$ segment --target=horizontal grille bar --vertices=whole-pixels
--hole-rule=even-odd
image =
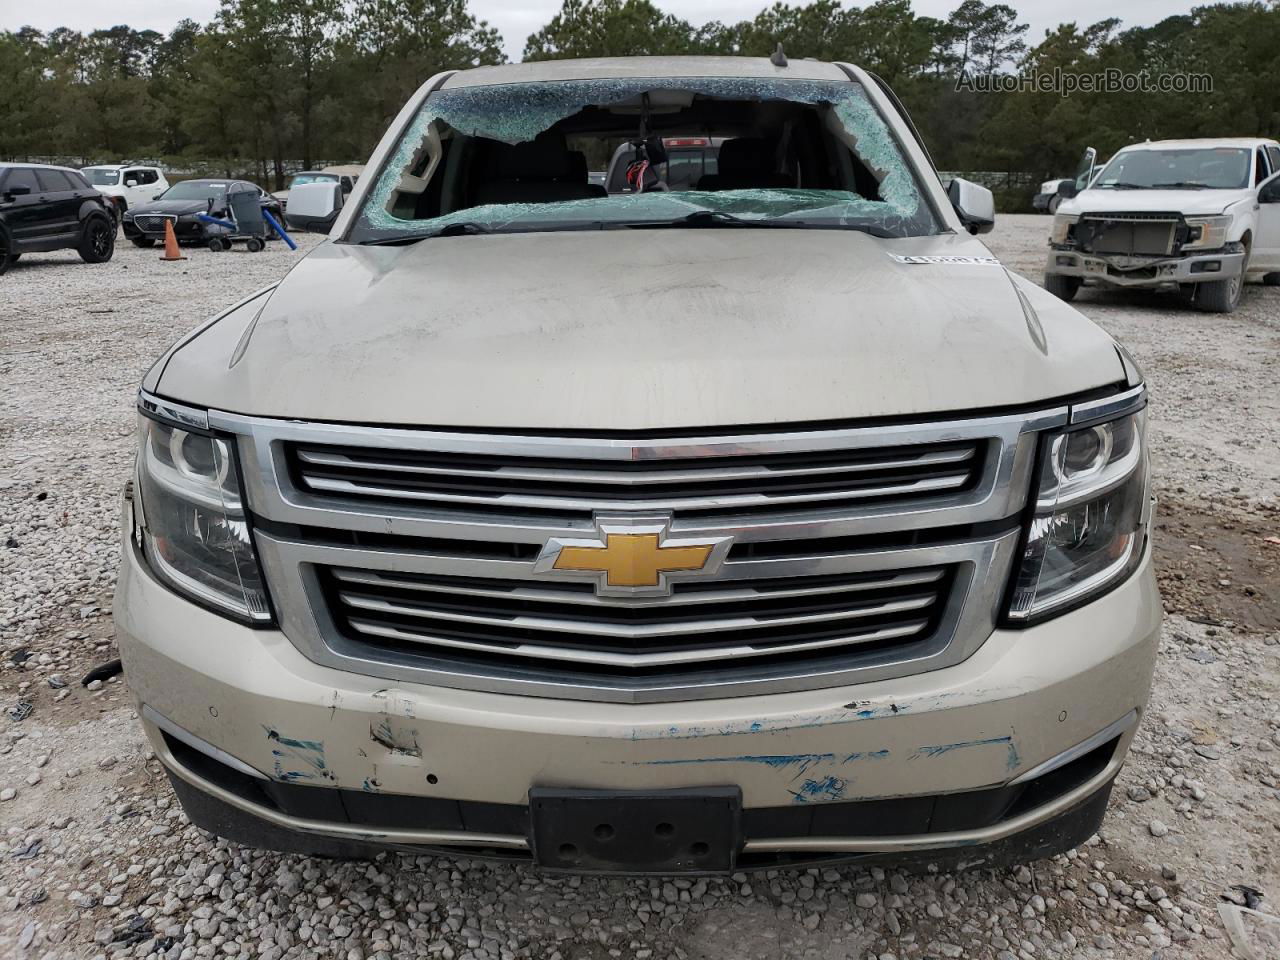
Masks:
[[[510,654],[516,656],[578,664],[635,668],[640,667],[684,666],[692,664],[769,655],[778,652],[770,648],[743,646],[633,654],[538,645],[518,644],[505,647],[439,635],[433,636],[355,619],[351,626],[359,632],[371,636],[477,652]],[[794,653],[915,636],[927,626],[927,621],[917,621],[901,625],[826,639],[795,643],[788,646],[788,650]]]
[[[750,586],[726,587],[717,582],[712,589],[698,589],[695,583],[680,584],[680,591],[671,597],[597,597],[591,584],[583,583],[548,586],[450,577],[433,580],[421,577],[412,579],[377,572],[335,569],[331,575],[343,584],[361,584],[377,588],[444,593],[458,596],[577,604],[595,607],[606,605],[614,607],[652,607],[659,605],[665,608],[732,601],[817,596],[894,587],[916,586],[935,582],[943,576],[943,570],[923,570],[857,579],[826,578],[821,584],[804,586],[802,581],[785,580],[775,584],[762,583]]]
[[[975,484],[982,467],[981,441],[896,447],[652,461],[589,461],[526,457],[307,447],[291,447],[291,466],[299,487],[323,496],[405,502],[443,509],[584,514],[597,510],[639,510],[656,507],[689,513],[770,508],[806,508],[845,501],[908,501],[960,491]]]

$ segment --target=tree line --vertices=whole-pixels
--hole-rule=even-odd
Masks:
[[[909,0],[879,0],[861,8],[826,0],[800,5],[775,3],[748,21],[694,24],[664,12],[648,0],[565,0],[559,12],[525,42],[523,59],[660,54],[769,55],[781,41],[788,56],[855,62],[884,78],[901,97],[942,169],[1018,171],[1040,177],[1068,174],[1086,144],[1106,154],[1127,143],[1150,138],[1280,134],[1280,3],[1224,3],[1200,7],[1148,27],[1126,28],[1115,18],[1084,26],[1069,22],[1035,39],[1008,4],[964,0],[944,19],[916,15]],[[93,31],[19,29],[0,33],[0,159],[58,155],[90,163],[146,156],[279,184],[289,169],[329,161],[363,161],[410,92],[435,72],[505,62],[500,33],[472,13],[466,0],[224,0],[212,23],[180,22],[168,35],[121,25]],[[1071,96],[1027,86],[983,92],[973,78],[1045,75],[1056,69],[1074,75],[1209,74],[1213,89],[1195,92],[1149,89],[1077,91]]]

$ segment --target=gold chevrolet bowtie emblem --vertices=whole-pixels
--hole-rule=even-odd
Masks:
[[[702,570],[712,551],[712,544],[702,544],[691,546],[660,546],[658,533],[633,534],[607,533],[605,546],[563,546],[556,559],[553,569],[604,573],[607,584],[612,587],[657,587],[661,573]]]
[[[718,568],[729,548],[732,537],[704,537],[690,538],[668,537],[670,517],[659,516],[630,518],[597,518],[598,540],[576,540],[554,538],[547,543],[535,566],[538,572],[595,578],[597,593],[602,595],[669,594],[672,580],[712,572]]]

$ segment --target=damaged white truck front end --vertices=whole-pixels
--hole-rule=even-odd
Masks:
[[[722,58],[658,58],[527,64],[442,75],[429,82],[395,122],[330,235],[279,284],[240,303],[174,347],[142,382],[138,473],[124,504],[125,550],[115,609],[121,649],[146,730],[192,820],[238,842],[315,853],[437,849],[523,858],[548,871],[703,874],[848,857],[986,864],[1047,856],[1092,834],[1146,704],[1161,616],[1151,564],[1145,389],[1138,371],[1109,336],[1067,305],[1004,269],[975,236],[993,220],[990,193],[959,181],[944,190],[913,130],[876,79],[849,65]],[[723,137],[717,164],[688,189],[604,194],[585,175],[591,161],[630,141],[640,164],[665,164],[664,141],[693,135]],[[671,182],[636,166],[629,183]]]
[[[1077,194],[1069,188],[1054,217],[1045,272],[1045,287],[1064,300],[1071,300],[1084,283],[1116,288],[1180,289],[1204,311],[1231,312],[1239,304],[1245,281],[1280,282],[1280,145],[1270,140],[1230,140],[1226,141],[1166,141],[1137,144],[1118,152],[1087,188]]]

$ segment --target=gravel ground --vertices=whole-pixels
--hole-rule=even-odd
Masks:
[[[0,718],[0,957],[216,957],[663,958],[1221,958],[1230,953],[1217,910],[1223,896],[1244,902],[1240,884],[1262,892],[1259,910],[1275,912],[1280,893],[1280,632],[1280,546],[1265,539],[1280,535],[1280,288],[1248,287],[1241,310],[1229,317],[1204,315],[1170,296],[1081,293],[1079,307],[1126,343],[1145,369],[1150,386],[1159,516],[1158,565],[1168,613],[1152,705],[1099,835],[1067,856],[1010,871],[913,876],[851,868],[677,881],[545,879],[522,867],[393,855],[371,863],[337,863],[258,853],[213,840],[186,823],[137,727],[126,687],[118,677],[91,691],[78,683],[88,668],[114,657],[110,604],[117,557],[117,498],[133,455],[133,393],[148,364],[169,342],[219,308],[282,274],[296,258],[276,244],[260,255],[195,252],[179,265],[125,244],[109,265],[85,266],[71,253],[24,258],[0,282],[0,661],[0,706],[33,705],[26,719]],[[1014,270],[1039,278],[1048,218],[1004,216],[989,245]]]

